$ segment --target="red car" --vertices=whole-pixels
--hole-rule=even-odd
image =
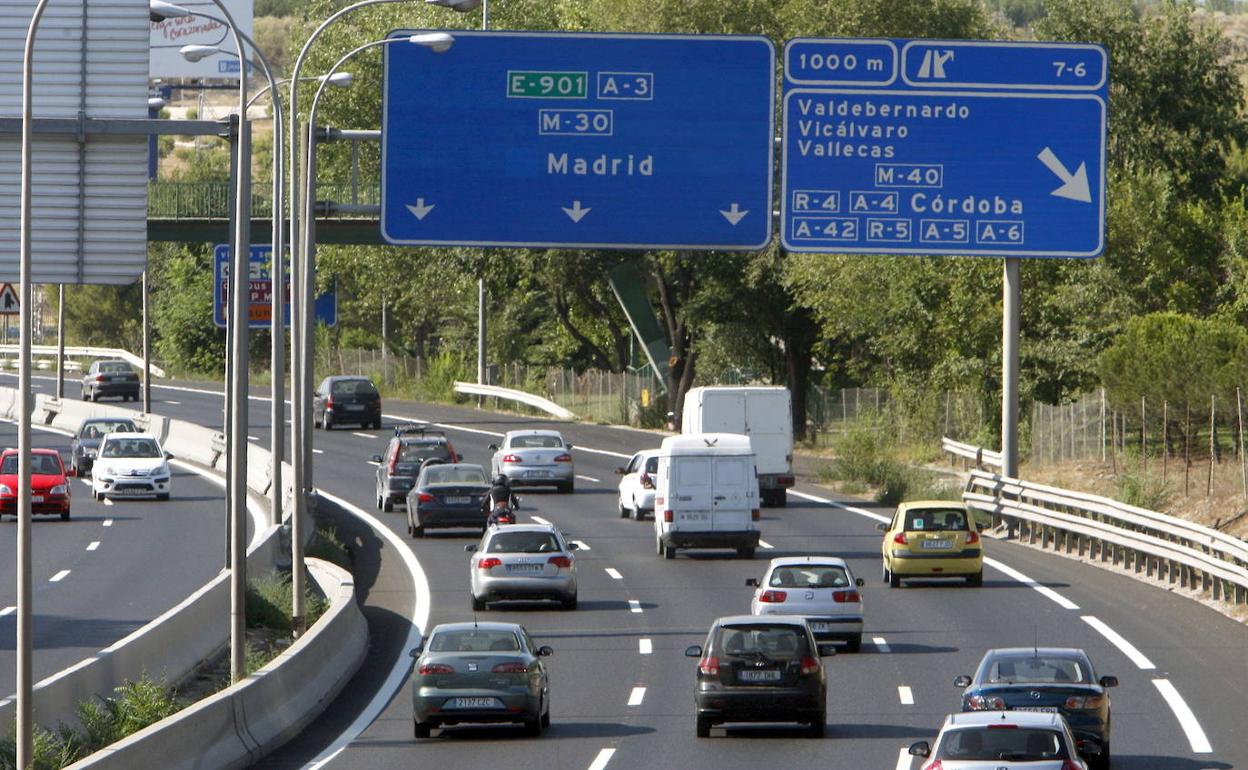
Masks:
[[[34,448],[31,453],[32,515],[59,515],[64,522],[70,519],[70,478],[74,473],[65,469],[59,453],[55,450]],[[6,449],[0,456],[0,515],[16,516],[17,497],[18,453],[16,449]]]

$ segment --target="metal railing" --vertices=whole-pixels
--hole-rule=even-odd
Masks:
[[[229,200],[233,193],[230,183],[226,181],[189,182],[163,181],[149,181],[148,186],[148,217],[160,219],[227,219],[229,214]],[[317,187],[317,201],[329,200],[339,204],[358,206],[375,206],[380,204],[380,190],[378,186],[357,187],[349,183],[319,183]],[[271,191],[263,185],[256,185],[253,191],[251,203],[252,217],[257,218],[271,217],[272,208]],[[363,215],[344,213],[334,215],[338,218],[354,218]]]
[[[143,358],[123,349],[94,347],[67,346],[63,349],[66,356],[65,370],[81,369],[80,364],[70,360],[69,357],[86,357],[96,359],[118,359],[125,360],[141,372],[143,368]],[[51,360],[45,367],[36,362],[36,368],[43,369],[47,368],[54,369],[58,347],[53,345],[31,345],[32,355],[51,356]],[[12,356],[8,361],[10,366],[16,367],[19,345],[0,345],[0,359]],[[163,379],[166,375],[162,368],[151,364],[151,375]]]
[[[468,395],[476,395],[520,402],[551,414],[561,419],[570,420],[576,419],[576,415],[570,411],[542,397],[521,391],[495,386],[461,382],[454,382],[454,388],[456,392]]]
[[[942,450],[956,458],[961,458],[970,462],[977,468],[981,468],[985,466],[992,466],[1000,469],[1003,464],[1002,453],[990,450],[947,438],[942,438]]]

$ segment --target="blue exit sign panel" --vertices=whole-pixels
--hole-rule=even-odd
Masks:
[[[797,252],[978,255],[1024,257],[1096,257],[1104,249],[1108,61],[1105,49],[1094,45],[961,41],[828,39],[793,39],[786,44],[781,217],[783,246]]]
[[[251,244],[249,253],[248,302],[248,329],[266,329],[272,327],[272,244]],[[216,326],[224,328],[229,307],[229,278],[232,250],[230,244],[216,244],[214,248],[213,271],[213,321]],[[315,322],[336,327],[337,315],[337,300],[336,289],[316,295],[314,304]],[[289,329],[291,307],[289,257],[285,265],[284,280],[284,326]]]
[[[382,137],[382,236],[391,244],[533,247],[717,249],[761,249],[771,240],[776,51],[767,38],[751,36],[631,35],[454,31],[455,44],[443,54],[399,42],[385,47]]]

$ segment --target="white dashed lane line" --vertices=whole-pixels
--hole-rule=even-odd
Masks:
[[[876,647],[878,652],[886,654],[891,652],[891,648],[884,637],[872,637],[872,644]]]
[[[72,572],[69,570],[62,570],[54,575],[50,578],[49,582],[59,582],[69,575]]]
[[[169,405],[180,406],[181,402],[180,401],[170,400],[166,400],[163,402]]]
[[[774,545],[760,539],[758,544],[760,548],[767,549],[774,549]]]
[[[113,506],[114,504],[111,499],[106,497],[103,501],[104,506]],[[105,523],[104,526],[110,526],[110,523]]]
[[[108,518],[103,521],[102,526],[105,527],[109,527],[113,526],[113,518]]]
[[[1150,670],[1155,669],[1155,665],[1133,645],[1102,621],[1094,616],[1082,616],[1083,620],[1089,625],[1096,630],[1135,663],[1141,670]]]
[[[86,551],[94,551],[98,549],[100,545],[100,541],[93,541],[86,546]]]
[[[577,546],[578,550],[587,551],[591,551],[592,549],[585,541],[579,540],[573,540],[569,541]]]
[[[618,570],[609,567],[605,568],[605,572],[612,578],[616,580],[622,580],[622,575]]]
[[[909,754],[908,747],[904,747],[899,750],[899,755],[895,766],[895,770],[910,770],[912,763],[912,756]]]
[[[312,451],[315,454],[324,454],[324,450],[314,448]]]
[[[260,440],[258,437],[249,435],[247,437],[248,441],[255,442],[259,442]]]
[[[914,705],[914,699],[911,687],[902,685],[897,687],[900,701],[902,705]]]
[[[1190,708],[1171,682],[1166,679],[1154,679],[1153,683],[1174,713],[1189,742],[1193,753],[1212,753],[1212,747],[1207,737]]]
[[[645,696],[646,688],[639,686],[632,689],[627,705],[631,707],[641,705]]]
[[[602,770],[606,767],[616,750],[615,748],[603,748],[595,758],[587,770]]]
[[[643,611],[639,601],[640,600],[630,599],[628,602],[630,609],[631,613],[642,613]]]
[[[369,439],[373,439],[378,437],[368,433],[358,432],[352,432],[351,435],[359,437]]]
[[[551,524],[547,519],[537,516],[530,516],[536,523],[548,526]]]
[[[639,654],[646,655],[652,654],[653,650],[652,644],[652,640],[648,638],[639,638]]]
[[[574,478],[594,483],[601,483],[601,480],[596,478],[591,477],[577,474]]]

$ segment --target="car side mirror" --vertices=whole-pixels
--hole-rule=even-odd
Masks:
[[[75,477],[76,473],[75,469],[71,465],[71,467],[65,469],[64,474],[67,478],[70,477]]]
[[[487,446],[491,450],[498,450],[499,448],[498,444],[492,443]]]
[[[703,653],[702,646],[694,645],[686,648],[684,655],[687,657],[695,657],[700,658]]]
[[[1089,740],[1076,741],[1077,751],[1080,756],[1087,758],[1097,758],[1101,756],[1103,752],[1101,745],[1095,741]]]
[[[423,651],[423,642],[410,650],[409,651],[409,656],[414,659],[419,658]]]
[[[379,455],[374,455],[370,458],[372,462],[380,464],[382,461],[382,456],[378,454]]]
[[[476,544],[469,544],[464,546],[465,552],[472,553],[477,551],[478,547]]]
[[[1117,676],[1104,676],[1100,678],[1099,683],[1101,686],[1106,688],[1117,687],[1119,683]]]
[[[921,741],[913,744],[909,747],[909,755],[916,756],[927,758],[931,752],[931,748],[929,743],[925,741]]]
[[[835,644],[830,643],[818,644],[818,650],[820,657],[831,657],[837,655],[837,648]]]
[[[168,451],[167,450],[164,454],[165,459],[175,459],[173,453]]]
[[[574,444],[573,444],[569,442],[565,444],[565,449],[570,450],[574,448]]]
[[[960,675],[955,678],[954,683],[955,687],[964,688],[969,687],[972,681],[970,675]]]
[[[865,583],[864,579],[860,578],[856,578],[855,583],[856,587],[862,587],[866,584]]]
[[[627,475],[628,472],[626,468],[622,467],[615,468],[615,473],[618,475]]]
[[[572,551],[579,550],[580,547],[578,543],[574,542],[570,542],[567,544],[568,550]]]
[[[549,646],[540,646],[537,651],[537,655],[540,657],[548,657],[554,654],[554,650]]]
[[[748,587],[759,587],[760,583],[758,579],[754,578],[746,579],[745,584]]]
[[[888,524],[883,522],[878,523],[876,527],[877,531],[885,532],[888,531]]]

